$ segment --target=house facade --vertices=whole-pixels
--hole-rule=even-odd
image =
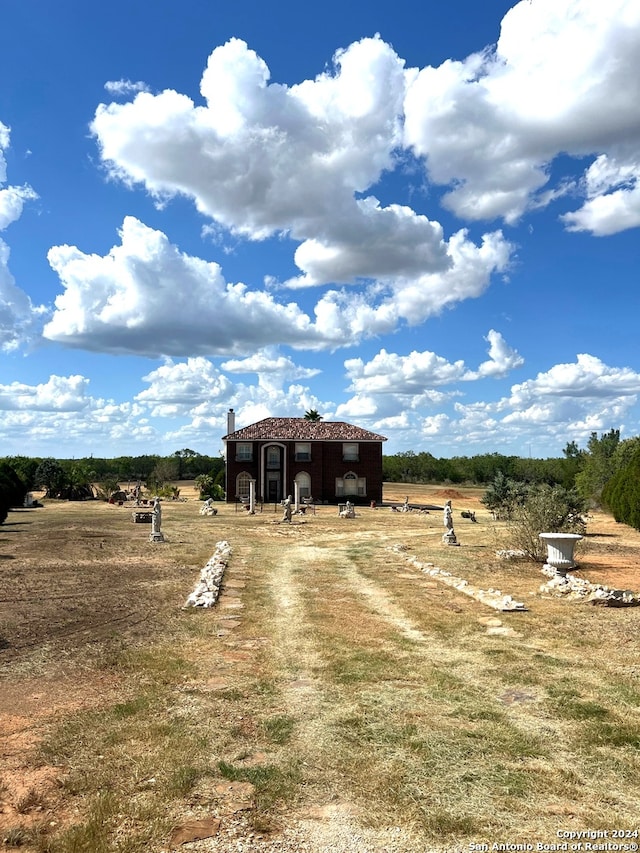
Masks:
[[[226,453],[226,486],[227,503],[249,497],[251,480],[255,480],[255,492],[258,500],[276,503],[295,493],[296,482],[300,499],[312,499],[316,502],[336,503],[348,500],[361,504],[382,501],[382,447],[385,437],[345,422],[311,421],[300,418],[268,418],[235,431],[235,420],[232,409],[228,417],[228,434],[223,437]]]

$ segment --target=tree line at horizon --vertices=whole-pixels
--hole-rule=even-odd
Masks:
[[[492,487],[496,483],[523,484],[529,488],[537,486],[558,487],[568,491],[573,490],[591,507],[606,506],[617,520],[640,529],[640,436],[621,441],[619,430],[613,429],[599,436],[593,431],[585,449],[580,449],[575,441],[568,442],[561,457],[541,459],[489,453],[466,457],[437,458],[430,453],[409,451],[383,456],[383,478],[386,482],[422,484],[459,484]],[[0,524],[2,520],[2,507],[21,505],[27,491],[45,488],[47,496],[70,499],[95,498],[94,489],[98,484],[102,496],[124,484],[143,483],[157,491],[170,482],[192,479],[218,493],[223,486],[225,461],[222,456],[210,456],[185,448],[167,456],[150,454],[109,458],[89,456],[77,459],[61,459],[21,456],[10,456],[0,459]],[[21,488],[23,493],[18,503],[16,497]]]

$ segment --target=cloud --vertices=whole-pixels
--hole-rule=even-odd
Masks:
[[[524,364],[524,360],[519,353],[508,345],[501,334],[494,330],[490,330],[486,338],[490,345],[489,350],[489,359],[481,364],[476,372],[472,371],[465,375],[465,379],[472,380],[488,377],[501,378],[505,376],[514,369],[520,367]]]
[[[561,218],[569,231],[587,231],[597,236],[607,236],[640,225],[640,161],[637,157],[624,160],[601,155],[588,169],[585,175],[586,192],[588,199],[579,210],[565,214]]]
[[[231,355],[282,344],[301,349],[318,350],[352,345],[367,337],[395,330],[401,322],[418,323],[460,300],[480,295],[488,286],[492,273],[508,266],[510,247],[499,234],[487,236],[480,248],[469,242],[463,232],[453,236],[447,247],[453,262],[449,269],[408,282],[398,280],[387,286],[370,288],[361,293],[330,290],[314,307],[315,323],[295,302],[278,303],[272,293],[226,282],[219,265],[183,253],[161,232],[150,228],[133,217],[126,217],[120,230],[121,245],[113,247],[106,256],[90,255],[73,246],[55,246],[49,250],[48,259],[65,290],[56,297],[54,314],[44,328],[43,337],[63,344],[96,352],[131,353],[152,356]]]
[[[361,279],[374,279],[382,281],[399,278],[416,279],[427,271],[435,273],[451,268],[452,260],[447,250],[440,224],[417,214],[407,206],[393,205],[382,207],[376,198],[370,196],[365,199],[356,201],[359,217],[346,216],[342,220],[338,214],[325,227],[325,238],[306,239],[296,250],[294,258],[296,264],[305,274],[286,281],[286,287],[297,288],[321,285],[330,282],[352,284]]]
[[[536,453],[558,455],[569,439],[585,444],[592,431],[608,430],[613,425],[621,427],[635,405],[640,391],[640,375],[629,368],[609,367],[595,356],[579,354],[575,363],[558,364],[531,380],[512,386],[510,394],[495,402],[455,403],[453,413],[425,417],[421,424],[422,435],[442,447],[454,445],[476,447],[485,445],[487,435],[499,434],[504,447],[512,446],[515,452],[522,454],[526,446],[534,444]]]
[[[329,416],[335,405],[326,401],[322,401],[305,386],[298,384],[286,384],[286,377],[310,377],[319,372],[300,367],[290,359],[269,351],[245,359],[226,362],[222,367],[230,372],[258,372],[258,385],[233,382],[206,359],[201,357],[189,358],[185,363],[169,360],[142,378],[150,386],[136,395],[135,402],[155,417],[184,418],[188,421],[165,436],[165,440],[176,442],[214,440],[226,431],[226,412],[229,407],[235,409],[237,426],[245,425],[269,416],[288,416],[297,411],[302,415],[306,410],[315,408]]]
[[[463,381],[470,381],[488,377],[503,378],[511,369],[523,365],[523,360],[516,351],[509,347],[500,333],[490,329],[486,339],[490,342],[490,359],[480,365],[477,371],[469,371],[461,359],[452,363],[430,351],[413,351],[405,357],[382,349],[368,364],[358,357],[345,361],[346,371],[351,383],[350,389],[358,393],[392,393],[396,395],[409,395],[422,394],[430,389]]]
[[[32,386],[17,382],[6,385],[0,385],[0,410],[7,411],[13,410],[47,412],[78,412],[86,408],[89,402],[86,393],[89,380],[80,375],[64,377],[52,375],[46,383]]]
[[[357,214],[353,196],[377,181],[382,170],[392,165],[392,151],[401,134],[399,117],[404,91],[404,65],[389,46],[377,39],[363,39],[335,56],[336,75],[325,74],[296,86],[268,85],[269,72],[264,61],[237,38],[213,50],[199,87],[207,106],[195,106],[191,99],[170,89],[155,96],[142,92],[129,104],[100,105],[91,126],[111,173],[127,181],[142,182],[151,193],[161,196],[183,194],[193,198],[199,210],[234,231],[258,240],[280,231],[304,232],[317,217],[326,220],[329,212],[342,210],[345,204]]]
[[[446,246],[452,265],[444,271],[424,274],[413,279],[396,278],[355,294],[350,291],[329,291],[323,295],[314,308],[317,329],[322,340],[353,341],[393,332],[403,323],[415,326],[464,300],[481,296],[490,284],[492,275],[508,270],[513,247],[505,240],[500,232],[485,235],[479,247],[467,239],[467,232],[463,230],[453,235]]]
[[[614,399],[621,397],[635,397],[640,391],[640,375],[630,368],[615,368],[609,367],[596,357],[588,354],[579,354],[575,363],[558,364],[545,373],[538,374],[536,378],[513,386],[509,403],[519,408],[526,404],[545,398],[555,399],[559,397],[572,398],[589,404],[597,400]]]
[[[151,441],[155,447],[160,439],[158,431],[148,423],[143,406],[130,402],[119,402],[92,397],[88,393],[89,379],[81,375],[62,376],[52,375],[45,382],[34,385],[16,382],[0,386],[0,442],[6,447],[15,447],[18,454],[28,447],[31,456],[50,455],[53,447],[58,457],[98,454],[111,443],[135,453],[144,452]]]
[[[513,224],[528,209],[541,203],[540,191],[550,181],[550,162],[563,152],[578,157],[596,155],[619,160],[629,170],[627,180],[636,185],[640,171],[633,157],[640,143],[640,78],[634,72],[640,47],[640,7],[635,0],[613,0],[607,6],[595,0],[568,0],[559,4],[553,0],[521,1],[505,15],[496,47],[460,61],[448,60],[437,68],[422,68],[408,87],[405,103],[405,143],[424,158],[431,180],[451,188],[443,202],[461,218],[473,220],[500,217]],[[611,199],[604,186],[581,210],[564,218],[571,230],[589,230],[599,235],[638,225],[638,203],[635,189],[616,190]]]
[[[8,225],[20,218],[25,202],[36,199],[38,196],[30,187],[26,186],[20,187],[11,186],[4,189],[0,190],[0,230],[4,230]]]
[[[34,334],[36,326],[45,310],[44,306],[34,306],[26,293],[17,286],[9,267],[10,249],[6,242],[0,238],[0,351],[10,352],[29,342]],[[26,185],[21,187],[11,186],[0,189],[0,232],[21,216],[25,202],[36,199],[37,195],[31,187]],[[0,184],[5,183],[7,178],[5,153],[10,143],[10,129],[0,122]]]
[[[319,375],[322,371],[317,368],[307,368],[297,364],[289,357],[279,354],[276,347],[268,347],[245,358],[229,360],[221,364],[222,369],[230,373],[257,373],[259,387],[264,389],[281,390],[287,381],[298,379],[309,379]]]
[[[367,192],[385,173],[394,170],[402,136],[402,107],[409,73],[392,48],[377,37],[359,40],[334,56],[334,69],[291,87],[270,83],[268,66],[243,42],[234,38],[211,53],[200,86],[206,106],[196,106],[191,99],[170,89],[156,95],[141,92],[131,103],[100,105],[91,126],[110,174],[128,184],[141,184],[161,202],[179,194],[192,198],[198,210],[235,235],[258,241],[282,233],[299,242],[294,259],[302,274],[285,282],[291,288],[376,281],[419,281],[424,275],[444,273],[456,263],[439,224],[401,204],[384,204]]]
[[[143,381],[150,383],[149,387],[136,395],[135,400],[149,407],[152,415],[164,417],[188,414],[204,403],[218,407],[232,396],[233,388],[232,383],[214,367],[212,363],[203,357],[188,358],[186,362],[176,363],[169,359],[161,366],[143,377]]]
[[[206,354],[229,354],[278,342],[302,345],[313,332],[308,317],[293,303],[281,305],[265,292],[251,290],[243,284],[226,283],[218,265],[180,252],[162,232],[151,229],[133,217],[126,217],[120,232],[121,245],[113,247],[106,256],[88,255],[74,246],[55,246],[48,253],[49,262],[66,290],[56,298],[53,317],[43,330],[45,338],[92,351],[174,356]]]
[[[114,97],[129,97],[140,92],[148,92],[149,88],[146,83],[141,81],[133,82],[127,79],[121,79],[117,81],[107,81],[104,85],[105,90]]]
[[[366,394],[392,393],[396,395],[409,395],[420,394],[429,388],[451,384],[462,379],[465,373],[464,361],[452,363],[432,352],[412,352],[406,357],[382,349],[366,365],[361,358],[356,358],[345,361],[345,367],[351,383],[350,389],[361,395]]]
[[[516,351],[509,347],[500,333],[490,329],[486,339],[490,342],[489,360],[482,363],[476,371],[470,371],[462,360],[451,362],[431,351],[413,351],[407,355],[401,355],[382,349],[367,363],[360,358],[347,359],[344,364],[352,397],[337,407],[337,416],[364,419],[371,428],[381,431],[384,424],[401,423],[408,439],[412,428],[415,439],[416,425],[424,411],[445,407],[463,393],[456,387],[462,383],[489,378],[503,378],[511,370],[521,365],[523,360]],[[433,434],[437,424],[448,422],[449,416],[430,416],[422,419],[421,433]]]
[[[382,350],[367,363],[358,358],[344,361],[353,396],[336,408],[336,415],[346,419],[355,418],[362,424],[378,432],[392,431],[395,446],[422,447],[436,455],[469,455],[495,451],[495,436],[499,435],[501,452],[558,456],[569,439],[585,445],[592,431],[608,430],[613,425],[634,434],[632,425],[626,423],[636,405],[640,388],[640,375],[629,368],[610,367],[594,356],[583,354],[577,356],[575,363],[555,365],[535,378],[512,386],[508,394],[492,402],[463,400],[460,389],[465,382],[465,397],[471,393],[470,381],[505,378],[502,369],[520,367],[521,357],[506,344],[500,334],[491,329],[488,336],[491,358],[476,371],[469,371],[461,361],[451,363],[431,352],[415,352],[402,356]]]

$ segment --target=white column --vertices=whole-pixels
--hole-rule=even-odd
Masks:
[[[294,507],[296,514],[299,510],[299,483],[294,480]]]
[[[256,488],[255,490],[256,483],[255,479],[251,479],[249,483],[250,488],[249,503],[249,514],[255,514],[255,506]]]

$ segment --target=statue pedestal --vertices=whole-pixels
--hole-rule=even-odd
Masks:
[[[164,537],[162,533],[160,532],[152,532],[149,536],[149,541],[152,542],[165,542]]]
[[[581,535],[568,533],[542,533],[538,536],[546,543],[548,553],[546,565],[554,570],[556,575],[564,577],[569,569],[575,568],[576,564],[573,557],[574,549],[576,543],[583,538]]]
[[[457,538],[453,529],[452,529],[444,533],[441,541],[445,544],[454,546],[460,544],[457,542]]]

